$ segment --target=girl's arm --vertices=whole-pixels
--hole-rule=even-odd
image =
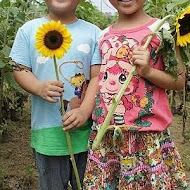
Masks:
[[[146,50],[142,47],[137,47],[133,52],[133,57],[132,57],[134,65],[138,66],[137,67],[137,73],[148,80],[152,83],[162,88],[172,90],[180,90],[184,87],[185,83],[185,69],[180,56],[179,48],[177,46],[176,51],[177,57],[179,61],[179,75],[176,81],[170,74],[169,74],[163,71],[153,68],[149,66],[150,54],[148,50]]]

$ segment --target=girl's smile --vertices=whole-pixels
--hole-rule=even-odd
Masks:
[[[131,4],[133,0],[119,0],[119,2],[123,5],[130,5]]]

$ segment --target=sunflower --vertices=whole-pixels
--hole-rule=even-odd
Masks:
[[[188,6],[185,10],[181,12],[181,13],[176,19],[175,25],[176,25],[177,41],[177,45],[183,46],[182,47],[187,45],[187,43],[190,43],[190,6]]]
[[[36,35],[36,41],[35,46],[38,51],[45,57],[49,57],[53,58],[54,57],[58,59],[60,59],[67,51],[70,47],[70,45],[72,41],[71,35],[67,28],[66,28],[64,24],[60,24],[62,23],[59,21],[52,21],[48,23],[44,23],[41,27],[38,28]]]

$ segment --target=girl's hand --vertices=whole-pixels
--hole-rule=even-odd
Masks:
[[[132,60],[134,65],[136,65],[136,70],[139,75],[145,78],[147,77],[145,76],[148,76],[151,70],[151,68],[149,64],[150,60],[150,52],[142,47],[143,46],[140,46],[136,47],[133,51]]]
[[[62,82],[60,81],[52,80],[54,81],[49,81],[41,82],[40,81],[39,86],[37,94],[38,95],[44,99],[52,103],[54,103],[58,102],[58,98],[57,100],[56,97],[60,97],[62,94],[63,90],[63,86],[64,86]]]
[[[79,107],[79,108],[72,109],[72,110],[65,113],[62,120],[63,128],[66,131],[74,129],[79,127],[85,124],[88,119],[86,112]]]

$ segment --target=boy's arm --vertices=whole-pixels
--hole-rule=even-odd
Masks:
[[[38,80],[32,73],[30,68],[20,65],[19,65],[18,69],[16,68],[13,73],[13,75],[16,81],[23,89],[32,94],[39,96],[44,99],[50,102],[54,103],[58,101],[58,100],[53,97],[60,97],[63,91],[63,84],[59,81],[54,80],[50,81],[47,81],[43,82]]]
[[[143,50],[143,48],[139,47],[134,51],[133,60],[135,65],[137,65],[137,71],[139,75],[145,78],[151,82],[152,83],[162,88],[172,90],[180,90],[184,87],[185,83],[185,69],[180,56],[179,49],[177,46],[176,50],[177,58],[178,58],[179,62],[179,75],[176,81],[170,74],[169,74],[163,71],[156,69],[153,68],[149,66],[149,62],[150,54],[147,50]]]
[[[63,129],[66,130],[70,130],[81,126],[85,124],[88,119],[89,118],[90,118],[95,106],[95,96],[98,90],[98,76],[100,69],[100,65],[95,65],[91,66],[91,78],[87,89],[85,95],[84,99],[79,108],[74,109],[66,113],[63,117]]]

